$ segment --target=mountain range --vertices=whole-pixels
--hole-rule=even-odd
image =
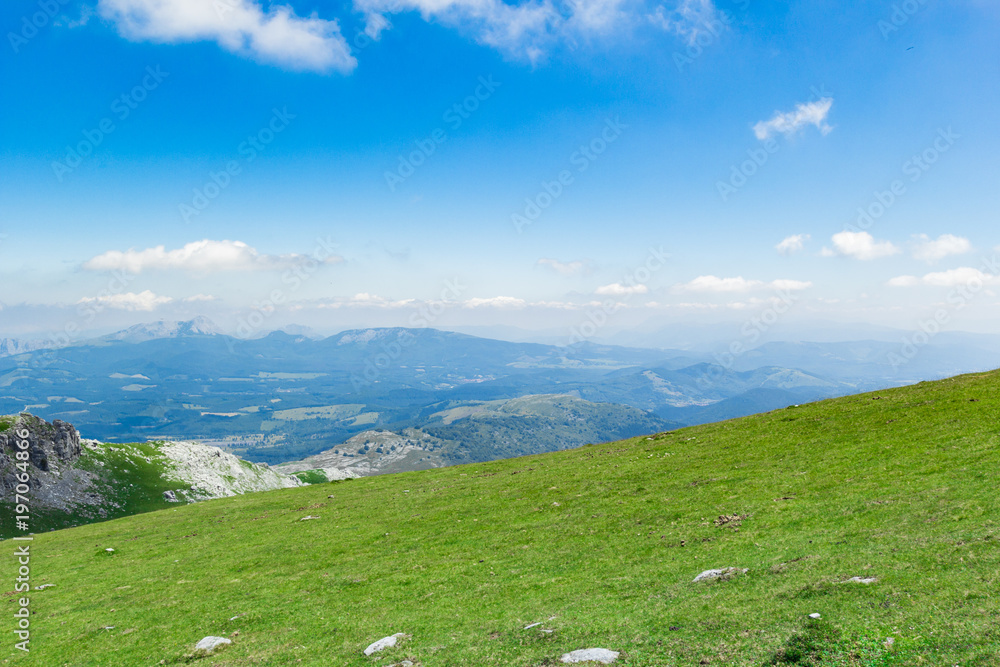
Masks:
[[[819,399],[1000,366],[1000,351],[970,345],[928,345],[904,365],[892,365],[899,344],[875,341],[844,343],[770,342],[736,356],[681,350],[625,347],[587,343],[567,347],[495,340],[433,329],[377,328],[346,331],[324,338],[279,331],[249,341],[223,334],[209,319],[142,325],[70,346],[29,350],[0,358],[0,415],[29,411],[43,418],[72,421],[86,436],[109,442],[192,440],[219,447],[252,461],[280,464],[354,447],[340,467],[372,472],[444,465],[560,449],[653,431],[732,418]],[[362,440],[435,441],[437,448],[414,458],[374,458],[351,440],[363,434]],[[445,424],[442,414],[464,414]]]

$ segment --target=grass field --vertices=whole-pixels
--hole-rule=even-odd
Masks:
[[[37,536],[32,545],[32,585],[56,584],[31,594],[31,654],[15,651],[10,631],[0,654],[12,665],[389,665],[407,659],[422,666],[555,665],[564,652],[595,646],[621,651],[618,666],[791,664],[833,666],[1000,665],[1000,551],[997,547],[997,468],[1000,461],[1000,373],[988,373],[838,399],[648,437],[517,459],[311,486],[205,502]],[[207,634],[231,637],[234,643],[209,657],[192,656],[194,644]],[[412,635],[397,647],[368,658],[361,653],[369,643],[398,631]],[[731,566],[750,570],[729,581],[692,583],[699,571]],[[15,558],[4,559],[2,589],[13,588]],[[854,576],[878,578],[874,584],[842,583]],[[5,593],[3,605],[12,613],[17,595]]]

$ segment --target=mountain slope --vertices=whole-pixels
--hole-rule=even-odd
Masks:
[[[939,665],[988,666],[1000,654],[997,533],[1000,509],[994,501],[1000,440],[1000,374],[995,372],[838,399],[611,444],[503,461],[362,479],[221,499],[37,536],[30,549],[41,557],[31,585],[55,584],[31,595],[32,654],[3,647],[11,665],[179,665],[193,660],[193,645],[206,635],[227,636],[234,642],[205,664],[387,665],[407,660],[427,666],[552,665],[567,651],[598,646],[620,651],[622,666],[820,664],[826,667]],[[361,651],[374,640],[400,632],[410,635],[395,648],[368,659]],[[692,582],[703,570],[730,567],[749,570],[728,581]]]

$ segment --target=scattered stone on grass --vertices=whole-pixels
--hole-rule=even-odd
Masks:
[[[542,624],[542,622],[538,622],[527,625],[522,629],[526,629],[525,630],[538,626]]]
[[[849,583],[872,584],[877,582],[877,577],[870,577],[866,578],[855,576],[842,583]]]
[[[619,656],[618,652],[600,648],[592,648],[576,650],[565,654],[560,658],[561,662],[566,663],[595,662],[603,664],[609,664],[615,661]]]
[[[171,490],[163,491],[163,498],[168,502],[177,502],[179,501],[177,497],[175,492]]]
[[[211,653],[221,646],[228,645],[232,643],[230,639],[224,637],[210,636],[206,636],[195,645],[195,650],[207,653]]]
[[[383,638],[371,644],[364,650],[364,654],[369,656],[375,653],[394,646],[396,645],[398,640],[408,636],[404,633],[396,633],[396,634]]]
[[[713,580],[719,579],[722,580],[727,580],[736,576],[747,573],[749,570],[745,568],[742,569],[733,567],[714,569],[704,571],[695,577],[694,582]]]
[[[301,518],[300,521],[303,521],[317,519],[321,517],[311,515],[307,515],[307,516]]]
[[[48,583],[50,584],[45,584],[38,586],[34,587],[34,590],[43,590],[47,588],[53,587],[56,585],[54,584]]]
[[[721,515],[713,521],[716,527],[728,527],[737,532],[743,520],[749,518],[749,515],[731,514],[733,515]]]
[[[817,613],[811,613],[810,615],[809,613],[809,618],[815,619],[819,619],[821,618],[821,614]]]

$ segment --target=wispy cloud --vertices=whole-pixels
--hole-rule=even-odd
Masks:
[[[517,309],[524,308],[528,303],[524,300],[519,298],[506,296],[499,296],[490,298],[471,298],[463,302],[464,306],[470,308],[492,307],[495,308],[508,308]]]
[[[644,294],[648,293],[648,288],[645,284],[626,285],[619,283],[613,283],[611,284],[602,286],[597,288],[594,293],[603,296],[622,296],[638,294]]]
[[[592,267],[590,263],[582,260],[577,260],[566,262],[562,262],[558,260],[549,258],[543,258],[538,260],[537,265],[546,267],[564,276],[583,275],[588,274],[592,271]]]
[[[297,254],[275,255],[262,254],[242,241],[215,241],[207,239],[186,244],[181,248],[167,251],[162,245],[147,249],[122,251],[110,250],[87,261],[82,265],[85,270],[104,271],[123,270],[132,273],[140,273],[146,270],[179,270],[203,273],[222,271],[243,271],[280,269],[315,261],[307,256]],[[326,258],[325,263],[336,263],[343,260],[340,256]]]
[[[825,121],[835,100],[829,97],[825,97],[816,101],[797,105],[792,112],[776,112],[772,118],[766,121],[760,121],[753,126],[753,130],[757,138],[763,141],[768,139],[776,133],[780,133],[788,136],[796,133],[807,125],[815,125],[824,136],[834,129]]]
[[[810,234],[795,234],[787,237],[780,242],[775,247],[779,254],[786,256],[794,254],[803,250],[805,241],[809,240]]]
[[[160,306],[174,301],[171,297],[159,296],[148,290],[138,293],[126,293],[106,295],[95,297],[86,297],[80,300],[77,304],[92,304],[100,307],[130,311],[151,311]]]
[[[926,235],[920,234],[915,237],[916,244],[913,250],[913,258],[931,263],[938,261],[948,256],[969,253],[972,249],[972,244],[968,239],[950,234],[944,234],[933,240]]]
[[[266,13],[257,0],[100,0],[98,6],[102,17],[115,23],[123,36],[134,41],[175,42],[214,41],[228,51],[289,68],[324,72],[332,70],[350,72],[358,65],[340,31],[337,21],[315,17],[303,18],[297,16],[289,5],[270,4]]]
[[[740,276],[729,278],[722,278],[712,275],[702,275],[686,283],[682,283],[674,286],[673,291],[681,293],[686,292],[729,293],[766,289],[781,290],[803,290],[812,286],[811,282],[782,279],[766,282],[758,280],[749,280]]]
[[[389,25],[386,15],[411,11],[417,11],[426,21],[435,20],[472,35],[479,42],[534,61],[542,56],[544,44],[555,29],[567,22],[549,0],[535,0],[517,5],[508,4],[499,0],[355,0],[354,7],[368,16],[367,33],[376,37]],[[589,6],[589,2],[581,4]]]
[[[889,241],[876,241],[869,232],[857,232],[843,231],[832,236],[833,249],[823,248],[821,255],[826,256],[843,256],[861,260],[873,260],[897,254],[902,250]]]
[[[657,7],[655,13],[648,17],[653,24],[667,31],[677,35],[690,45],[695,44],[700,34],[711,25],[722,27],[723,23],[719,21],[717,8],[711,0],[682,0],[671,10],[663,5]]]

